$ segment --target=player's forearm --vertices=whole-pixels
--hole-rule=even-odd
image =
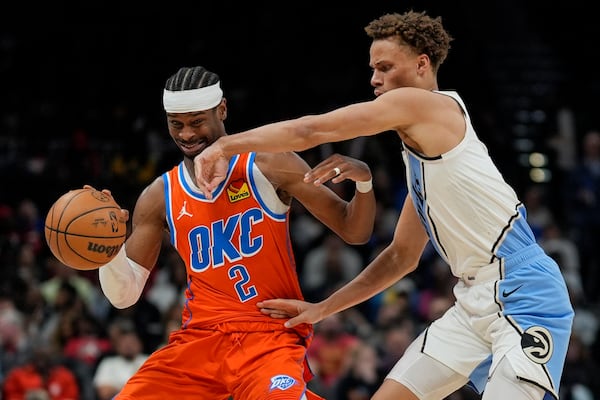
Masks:
[[[327,316],[341,311],[361,303],[367,300],[396,283],[399,280],[415,269],[416,265],[408,263],[407,260],[402,260],[400,254],[392,249],[388,246],[358,275],[351,281],[335,292],[326,299],[319,303],[322,315]]]
[[[150,271],[127,257],[124,245],[117,256],[108,263],[99,268],[99,279],[103,293],[113,306],[120,309],[129,307],[137,302],[140,297],[150,273]]]
[[[308,116],[291,120],[278,122],[269,124],[242,132],[222,137],[217,141],[224,156],[228,158],[234,155],[250,151],[263,152],[269,152],[273,153],[291,151],[302,151],[332,140],[323,132],[319,132],[312,124],[313,117]]]
[[[347,213],[345,217],[346,227],[343,231],[347,234],[345,241],[351,244],[364,244],[368,242],[373,232],[376,210],[376,201],[373,189],[365,193],[356,191],[355,195],[351,201],[347,204]]]

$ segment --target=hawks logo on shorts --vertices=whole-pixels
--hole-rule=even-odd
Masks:
[[[227,194],[230,202],[233,203],[250,197],[250,192],[247,184],[243,179],[239,179],[230,183],[230,184],[227,188]]]
[[[529,328],[522,334],[521,345],[523,351],[527,356],[530,359],[534,362],[540,364],[544,364],[551,358],[553,351],[553,343],[551,334],[546,328],[539,326],[534,326]]]

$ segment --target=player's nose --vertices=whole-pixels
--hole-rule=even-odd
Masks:
[[[370,83],[372,87],[377,87],[382,85],[383,84],[383,80],[381,76],[382,75],[377,72],[379,71],[373,71],[372,75],[371,76]]]
[[[195,134],[194,130],[188,127],[185,127],[179,131],[178,134],[179,138],[182,140],[186,141],[192,139],[195,135]]]

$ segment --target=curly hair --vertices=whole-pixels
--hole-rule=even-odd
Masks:
[[[434,18],[429,16],[424,12],[416,12],[411,10],[403,14],[396,13],[386,14],[370,22],[364,29],[368,36],[374,40],[385,39],[391,37],[397,37],[401,45],[407,45],[413,49],[417,54],[426,54],[430,59],[434,70],[437,71],[439,67],[445,60],[448,54],[450,47],[450,43],[453,39],[447,31],[443,28],[441,17]]]

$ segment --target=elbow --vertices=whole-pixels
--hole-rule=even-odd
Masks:
[[[136,303],[138,299],[128,298],[124,297],[120,298],[115,298],[115,296],[111,296],[111,297],[106,296],[112,306],[117,309],[124,309],[128,308],[132,306]]]
[[[415,262],[411,264],[410,263],[407,269],[407,273],[411,273],[415,271],[418,267],[418,262]]]
[[[346,232],[347,237],[346,240],[348,244],[355,245],[364,245],[370,242],[374,229],[374,222],[370,224],[364,224],[363,226],[359,226],[360,229],[356,229],[357,227],[356,225],[352,225],[346,229],[347,233]]]
[[[372,231],[368,231],[370,232],[352,232],[346,233],[342,236],[344,241],[348,244],[351,245],[363,245],[367,244],[370,240]]]
[[[120,285],[112,285],[105,281],[105,276],[101,275],[100,284],[102,292],[105,297],[114,308],[121,309],[125,309],[130,307],[135,304],[138,300],[140,296],[135,295],[128,287]]]
[[[367,234],[365,235],[357,236],[353,241],[352,239],[351,244],[354,245],[363,245],[367,244],[370,240],[371,238],[371,234]]]
[[[349,245],[364,245],[370,242],[373,232],[374,228],[373,224],[366,226],[359,224],[355,222],[337,232],[340,237]]]
[[[122,302],[111,302],[112,306],[118,309],[125,309],[130,307],[134,305],[136,303]]]
[[[405,274],[409,274],[413,272],[419,267],[420,263],[420,258],[416,258],[412,257],[411,256],[410,252],[405,252],[403,256],[399,255],[404,260],[403,264],[404,266]]]
[[[409,247],[404,246],[400,246],[396,243],[392,242],[385,250],[387,259],[390,260],[390,265],[395,266],[398,270],[398,276],[401,278],[413,272],[418,268],[420,261],[420,254]]]

